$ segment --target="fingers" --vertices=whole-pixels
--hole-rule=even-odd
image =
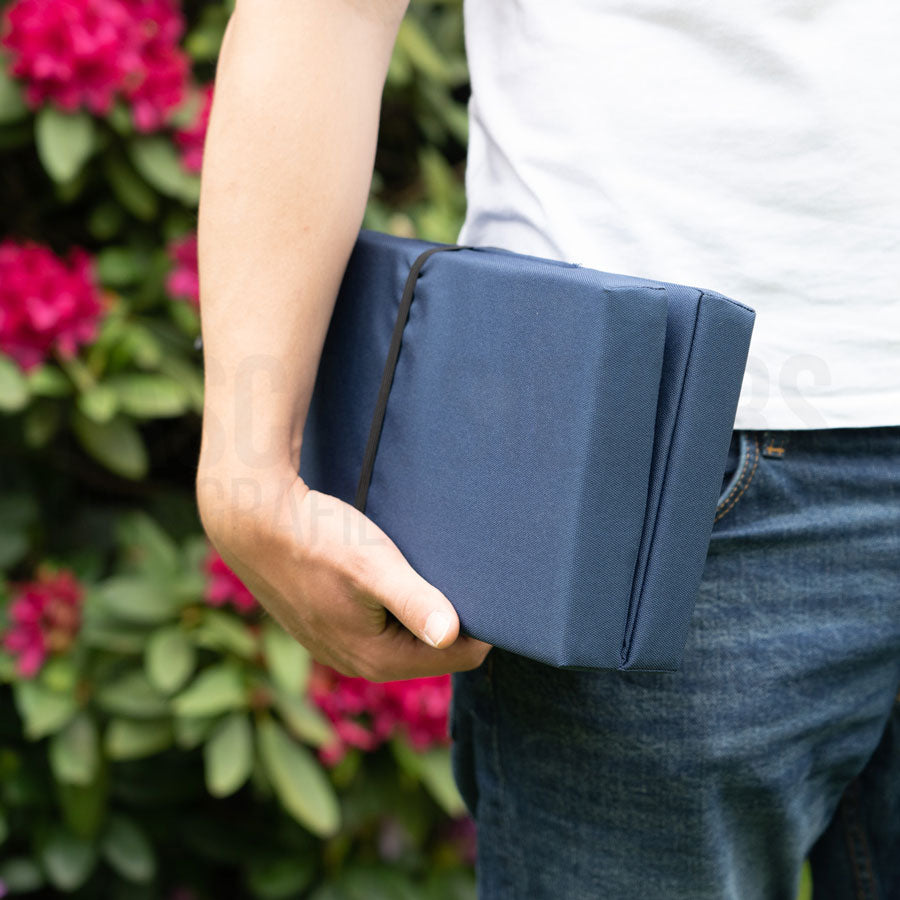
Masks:
[[[432,648],[443,650],[454,645],[460,634],[459,618],[450,600],[438,589],[432,585],[413,568],[394,544],[386,539],[371,554],[372,558],[366,565],[368,576],[364,591],[370,598],[387,609],[414,635],[422,642]]]
[[[483,663],[492,645],[462,634],[453,644],[444,649],[435,649],[422,642],[417,636],[402,626],[395,624],[378,637],[372,640],[367,648],[367,679],[377,682],[436,676],[476,668]]]
[[[395,544],[375,523],[341,500],[311,491],[304,497],[304,505],[309,504],[308,520],[316,526],[305,531],[316,551],[304,567],[308,588],[314,580],[308,562],[314,562],[313,569],[327,574],[321,588],[308,591],[308,595],[329,608],[328,617],[335,629],[326,641],[335,656],[345,659],[348,667],[370,680],[383,681],[436,675],[476,668],[482,663],[492,645],[461,634],[459,618],[450,600],[412,567]],[[339,615],[334,599],[342,596],[350,602]],[[397,621],[384,625],[384,610],[390,611]]]
[[[342,505],[340,515],[324,518],[329,528],[320,532],[336,553],[335,548],[344,547],[344,563],[355,580],[362,598],[378,604],[391,611],[406,628],[431,647],[442,649],[451,646],[459,635],[459,620],[453,605],[444,594],[416,572],[393,542],[376,524],[348,505]],[[323,503],[314,491],[308,495],[322,507]],[[339,539],[339,527],[343,535],[352,535],[354,539],[349,541]],[[328,497],[331,502],[341,502]],[[345,521],[338,526],[340,518]]]

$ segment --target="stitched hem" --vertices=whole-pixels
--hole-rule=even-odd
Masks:
[[[752,433],[752,444],[748,441],[739,477],[728,494],[718,505],[714,521],[717,522],[736,506],[753,480],[760,459],[760,447],[758,434]]]

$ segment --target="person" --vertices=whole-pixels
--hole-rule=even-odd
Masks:
[[[756,308],[757,320],[704,575],[681,668],[676,672],[564,671],[463,635],[450,600],[413,570],[385,534],[347,505],[309,489],[298,477],[302,430],[334,298],[363,216],[373,166],[381,93],[405,0],[238,0],[223,41],[205,153],[199,216],[199,256],[206,391],[196,497],[205,529],[228,563],[279,622],[325,664],[378,681],[452,672],[453,775],[478,827],[477,881],[480,898],[793,900],[807,858],[817,898],[900,898],[900,110],[895,97],[900,84],[900,7],[883,0],[797,0],[716,4],[706,0],[465,0],[463,12],[471,85],[466,217],[457,242],[498,246],[617,272],[711,288]]]

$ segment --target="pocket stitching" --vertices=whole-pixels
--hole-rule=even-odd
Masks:
[[[748,443],[747,450],[739,477],[729,493],[717,506],[717,512],[714,521],[718,521],[734,508],[748,488],[753,480],[759,462],[760,452],[758,437],[754,432],[752,449]],[[747,472],[752,451],[754,457],[751,468]]]

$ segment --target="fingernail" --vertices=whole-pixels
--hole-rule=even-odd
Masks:
[[[451,619],[447,614],[439,611],[434,611],[428,615],[424,629],[424,635],[427,641],[433,646],[437,646],[447,633],[451,625]]]

